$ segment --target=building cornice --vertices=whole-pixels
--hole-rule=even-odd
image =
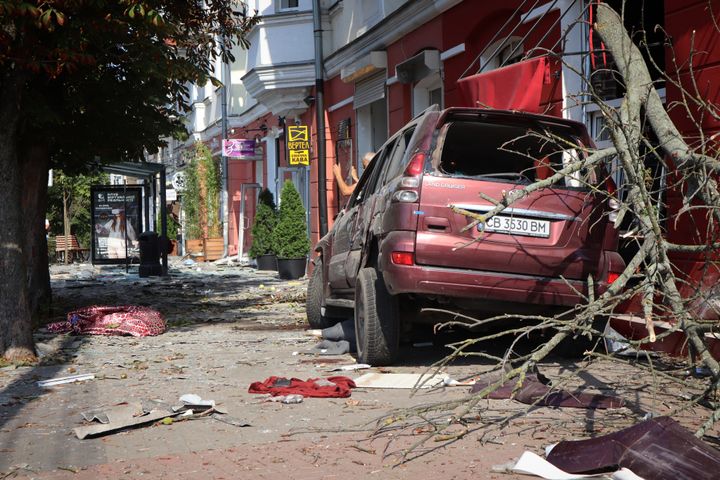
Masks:
[[[371,28],[357,39],[340,48],[324,59],[325,69],[328,79],[337,76],[342,68],[347,66],[358,58],[369,53],[374,50],[382,50],[407,34],[431,20],[443,12],[462,2],[462,0],[418,0],[408,2],[403,6],[393,12]]]

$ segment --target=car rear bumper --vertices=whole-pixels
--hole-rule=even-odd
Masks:
[[[583,296],[587,294],[587,283],[583,281],[538,276],[419,265],[394,265],[390,258],[390,251],[414,251],[414,240],[404,232],[393,232],[383,243],[380,258],[380,265],[388,290],[393,294],[416,294],[431,297],[444,297],[483,300],[494,300],[517,303],[543,305],[573,306],[586,301]],[[600,293],[605,290],[606,284],[600,284]]]

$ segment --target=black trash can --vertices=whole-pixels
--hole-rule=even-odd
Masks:
[[[162,267],[160,263],[160,255],[159,238],[157,233],[152,231],[147,231],[140,234],[139,239],[140,260],[139,273],[139,277],[158,276],[162,276]]]

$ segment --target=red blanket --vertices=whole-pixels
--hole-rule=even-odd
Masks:
[[[273,396],[293,394],[300,394],[306,397],[335,398],[343,398],[351,396],[351,388],[355,388],[355,384],[352,379],[342,376],[337,376],[329,377],[325,380],[335,385],[318,385],[316,382],[321,379],[309,379],[305,381],[295,378],[288,379],[281,377],[272,376],[261,382],[255,382],[250,385],[249,389],[249,393],[270,394]]]
[[[111,335],[152,336],[162,334],[166,327],[165,320],[158,311],[143,306],[91,306],[69,312],[67,316],[67,321],[48,324],[47,327],[49,331],[58,333],[71,332],[78,334]]]

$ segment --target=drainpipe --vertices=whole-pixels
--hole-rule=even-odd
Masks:
[[[221,90],[221,151],[222,155],[221,160],[221,187],[222,191],[221,195],[220,220],[223,226],[223,253],[222,258],[227,258],[229,250],[229,234],[228,215],[229,211],[228,204],[228,160],[224,153],[224,149],[222,149],[222,141],[226,140],[228,136],[227,92],[228,84],[228,76],[227,74],[228,64],[222,59],[221,68],[221,74],[223,86]]]
[[[319,222],[319,232],[321,239],[328,231],[327,208],[326,175],[326,142],[325,133],[324,100],[323,59],[322,29],[321,20],[320,0],[313,0],[313,20],[315,47],[315,72],[316,76],[315,83],[316,88],[315,95],[315,100],[317,131],[317,142],[318,158],[317,162],[318,174],[318,200]]]

